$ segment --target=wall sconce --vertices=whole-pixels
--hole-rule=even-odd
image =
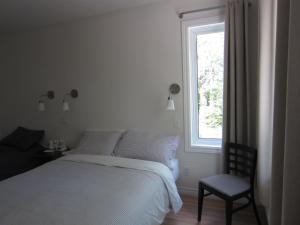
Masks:
[[[45,101],[48,99],[51,100],[55,98],[55,94],[54,91],[49,91],[45,94],[41,95],[38,99],[38,110],[41,112],[45,111],[46,109]]]
[[[78,97],[78,90],[74,89],[73,88],[70,92],[70,93],[65,94],[63,100],[63,111],[65,111],[65,112],[70,110],[69,102],[67,101],[67,97],[76,98]]]
[[[175,83],[173,84],[171,84],[169,88],[169,96],[168,98],[166,110],[169,111],[175,111],[175,104],[172,96],[178,94],[180,91],[180,85]]]

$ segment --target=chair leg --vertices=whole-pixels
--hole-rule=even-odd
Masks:
[[[202,212],[203,205],[204,191],[204,190],[202,185],[199,181],[198,196],[198,222],[202,221],[201,220]]]
[[[250,196],[251,194],[251,199],[253,208],[255,215],[258,225],[261,225],[261,223],[258,212],[255,200],[254,193],[255,192],[251,192]]]
[[[232,223],[232,205],[233,205],[232,201],[226,201],[226,225],[231,225]]]

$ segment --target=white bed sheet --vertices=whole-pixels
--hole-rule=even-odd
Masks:
[[[179,160],[177,159],[173,159],[171,162],[171,164],[170,169],[173,175],[175,182],[179,177]]]
[[[106,156],[70,155],[44,165],[33,170],[1,182],[0,187],[0,225],[7,225],[157,225],[161,223],[171,207],[177,212],[182,204],[177,191],[172,174],[168,168],[159,163],[130,159],[121,159],[116,157]]]

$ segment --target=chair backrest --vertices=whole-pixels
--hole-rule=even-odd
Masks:
[[[254,148],[244,145],[232,143],[227,143],[225,147],[225,153],[226,173],[238,176],[243,177],[249,178],[250,183],[253,188],[255,175],[257,160],[257,150]]]

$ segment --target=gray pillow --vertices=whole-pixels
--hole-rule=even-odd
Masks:
[[[119,131],[86,131],[81,139],[79,144],[78,147],[71,152],[73,154],[88,154],[107,155],[112,155],[113,152],[117,143],[122,135],[123,132]]]
[[[20,150],[24,151],[28,150],[33,146],[39,142],[43,137],[45,132],[42,130],[33,130],[22,127],[18,127],[15,131],[3,139],[0,144],[3,145],[14,147]]]
[[[126,132],[120,141],[115,151],[115,156],[130,158],[146,160],[159,162],[164,164],[170,168],[172,165],[172,161],[175,157],[176,151],[177,150],[180,138],[177,136],[168,136],[156,134],[144,131],[131,130]]]

